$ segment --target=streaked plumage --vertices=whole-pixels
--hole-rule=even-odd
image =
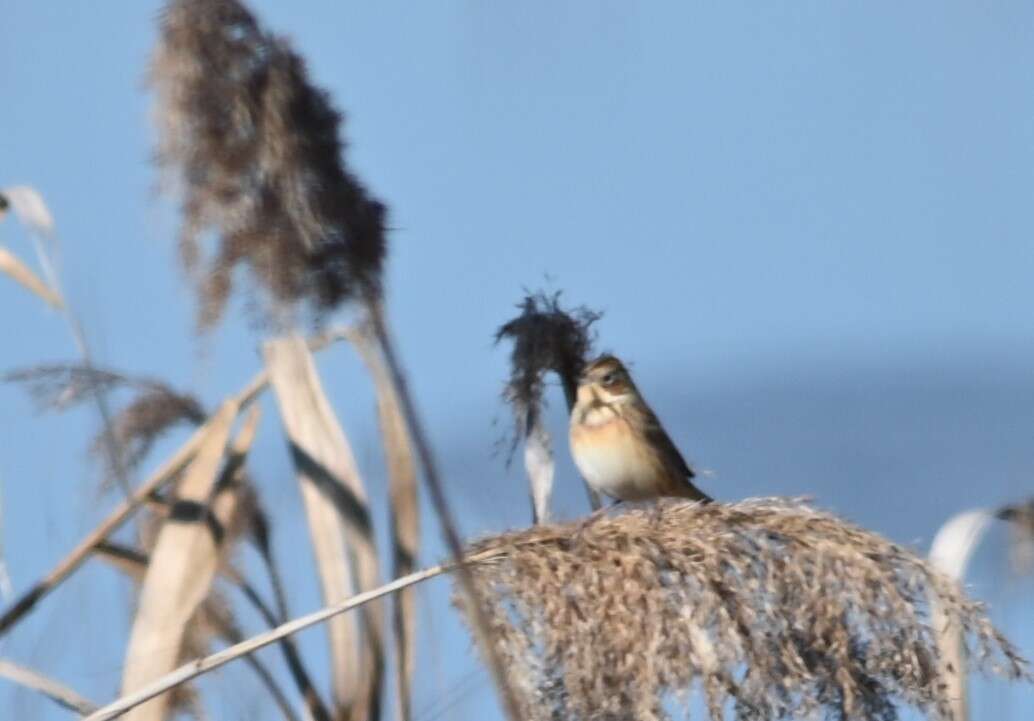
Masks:
[[[655,415],[640,395],[623,364],[614,356],[604,356],[586,365],[580,380],[576,403],[571,413],[570,440],[573,458],[580,472],[594,489],[618,500],[634,501],[666,496],[682,497],[709,502],[710,498],[690,481],[696,475],[685,461]]]

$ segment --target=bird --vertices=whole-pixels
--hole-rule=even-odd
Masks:
[[[572,456],[579,471],[593,489],[620,502],[649,500],[664,497],[679,497],[707,503],[714,500],[692,483],[696,474],[684,459],[655,414],[643,398],[623,363],[615,356],[607,354],[587,363],[578,380],[576,400],[571,412],[569,435]]]

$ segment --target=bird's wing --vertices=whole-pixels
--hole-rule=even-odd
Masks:
[[[696,474],[685,460],[676,446],[669,436],[652,410],[647,409],[644,419],[644,426],[646,438],[650,445],[661,453],[665,464],[675,474],[681,476],[687,488],[683,489],[688,497],[705,502],[712,502],[712,498],[694,485],[692,481]]]
[[[646,438],[650,443],[652,447],[657,448],[663,455],[666,463],[671,465],[674,470],[688,479],[695,477],[695,473],[686,462],[652,410],[647,408],[644,419],[644,426]]]

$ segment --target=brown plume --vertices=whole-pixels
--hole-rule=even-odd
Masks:
[[[233,284],[234,269],[241,263],[281,307],[305,300],[317,312],[329,311],[351,296],[379,297],[384,250],[385,209],[344,165],[339,128],[342,119],[325,92],[311,85],[304,62],[283,39],[266,32],[243,4],[234,0],[172,0],[165,8],[150,78],[158,97],[156,112],[160,134],[158,157],[182,193],[185,220],[181,240],[182,257],[188,269],[198,270],[201,328],[213,327],[220,319]],[[218,234],[218,246],[202,266],[201,238],[208,230]]]
[[[1029,678],[1026,661],[990,623],[981,605],[966,598],[956,583],[932,569],[923,559],[886,539],[808,506],[783,500],[767,499],[705,506],[675,500],[601,519],[578,534],[573,524],[546,525],[486,540],[471,552],[502,545],[508,547],[497,561],[471,566],[485,590],[486,609],[527,720],[578,719],[662,719],[698,685],[716,721],[730,702],[739,719],[803,718],[823,710],[835,719],[897,719],[896,704],[908,704],[947,717],[949,709],[928,614],[927,594],[932,592],[967,636],[976,662],[1011,678]]]
[[[525,444],[525,467],[528,475],[534,523],[548,522],[555,469],[550,436],[542,421],[545,377],[548,372],[556,373],[564,389],[568,410],[574,405],[578,377],[590,353],[594,338],[590,328],[602,315],[583,306],[572,310],[564,310],[559,304],[560,292],[550,295],[541,292],[527,295],[519,306],[521,313],[498,329],[495,337],[497,343],[504,339],[512,339],[511,374],[502,394],[513,410],[515,430],[510,446],[510,460],[521,438]],[[601,501],[598,494],[586,485],[591,507],[599,509]]]
[[[199,426],[206,418],[205,409],[194,396],[176,391],[161,381],[75,363],[54,363],[13,371],[2,377],[4,381],[20,384],[27,390],[40,410],[62,411],[91,399],[96,391],[108,392],[124,389],[135,391],[135,397],[111,418],[111,437],[119,454],[124,469],[131,470],[144,460],[154,443],[166,432],[181,423]],[[115,469],[110,467],[110,458],[105,454],[105,434],[102,428],[91,441],[91,453],[109,462],[107,470],[109,480],[116,477]]]
[[[511,374],[503,395],[522,416],[529,409],[541,406],[544,380],[546,372],[555,372],[561,380],[569,407],[573,405],[578,376],[591,352],[594,339],[591,327],[602,315],[583,306],[567,310],[560,305],[560,292],[549,295],[543,292],[527,295],[519,305],[520,314],[503,325],[496,331],[496,343],[509,338],[513,343],[511,358]]]

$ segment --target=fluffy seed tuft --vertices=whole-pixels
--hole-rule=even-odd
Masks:
[[[205,420],[206,414],[200,402],[189,394],[177,392],[161,381],[73,363],[55,363],[36,366],[11,372],[1,377],[3,381],[19,384],[27,390],[39,410],[62,412],[89,399],[92,393],[99,391],[105,393],[123,389],[133,390],[137,394],[126,406],[111,418],[111,438],[120,456],[120,462],[125,470],[133,469],[144,460],[154,443],[167,431],[181,423],[199,425]],[[111,459],[105,453],[105,429],[101,427],[90,445],[91,452],[108,463],[106,480],[117,477],[116,469],[110,467]]]
[[[542,407],[545,376],[548,372],[555,372],[560,378],[569,407],[573,404],[579,374],[591,352],[594,339],[591,327],[602,315],[583,306],[567,310],[560,305],[560,292],[549,295],[543,292],[527,295],[519,305],[520,314],[500,327],[494,336],[497,343],[505,339],[513,341],[511,356],[511,374],[503,392],[504,399],[513,407],[517,428],[513,443],[515,448],[518,439],[527,436],[538,422]]]
[[[948,719],[950,715],[926,598],[932,592],[966,635],[976,665],[1014,679],[1030,679],[1026,661],[990,623],[981,605],[967,598],[956,583],[932,569],[921,557],[877,535],[799,502],[761,498],[733,504],[700,505],[672,500],[603,518],[579,532],[576,524],[545,525],[484,540],[471,553],[500,548],[497,560],[471,566],[485,592],[485,607],[497,642],[523,703],[522,717],[534,721],[559,719],[668,719],[674,703],[684,702],[692,689],[699,688],[715,721],[731,706],[742,720],[803,718],[823,711],[836,719],[896,720],[898,704],[911,705]]]
[[[206,330],[219,322],[233,286],[235,267],[244,265],[280,311],[302,300],[319,315],[351,297],[377,298],[380,294],[381,272],[385,251],[385,209],[343,164],[339,127],[343,119],[325,92],[311,85],[303,59],[284,40],[265,31],[243,4],[235,0],[170,0],[165,9],[150,77],[157,94],[156,115],[160,137],[157,158],[182,193],[184,217],[180,251],[187,269],[195,272],[200,302],[199,326]],[[204,261],[200,240],[207,230],[219,235],[218,247]]]

